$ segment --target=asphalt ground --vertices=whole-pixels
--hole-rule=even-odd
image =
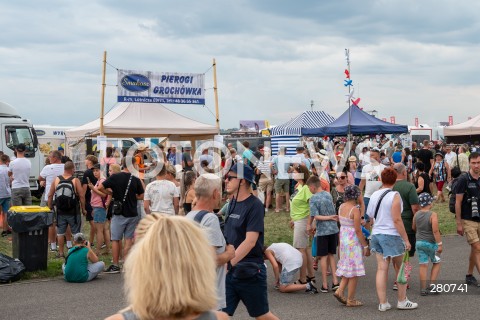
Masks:
[[[386,312],[379,312],[375,286],[375,278],[376,264],[375,257],[366,258],[367,275],[359,280],[357,291],[357,298],[364,302],[364,306],[357,308],[348,308],[342,305],[329,293],[321,293],[314,295],[301,292],[287,294],[276,291],[273,287],[273,279],[272,268],[268,266],[269,301],[271,311],[281,319],[434,319],[438,320],[449,319],[476,320],[480,319],[480,288],[469,286],[466,293],[460,291],[424,297],[420,296],[420,287],[418,277],[418,261],[415,256],[411,261],[413,266],[412,277],[410,281],[411,288],[407,293],[410,300],[419,303],[419,309],[404,311],[396,309],[396,292],[391,289],[394,279],[393,268],[390,268],[388,298],[393,308]],[[126,306],[123,294],[123,282],[121,274],[101,274],[99,278],[89,283],[77,284],[66,283],[60,278],[29,282],[20,282],[0,286],[0,319],[103,319]],[[468,256],[470,249],[464,238],[456,236],[447,236],[443,238],[444,248],[442,267],[439,278],[448,290],[454,288],[446,284],[464,284]],[[235,314],[234,319],[249,319],[245,307],[241,304]],[[317,279],[321,276],[318,270]]]

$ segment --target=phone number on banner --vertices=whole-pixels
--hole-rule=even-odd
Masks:
[[[148,103],[152,103],[175,104],[195,104],[204,105],[205,103],[205,99],[180,98],[168,98],[146,97],[140,97],[122,96],[118,96],[117,102],[125,102]]]

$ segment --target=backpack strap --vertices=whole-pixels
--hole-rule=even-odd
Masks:
[[[375,219],[377,218],[378,210],[379,212],[380,205],[383,199],[389,192],[394,191],[390,189],[387,189],[380,197],[377,203],[375,211],[374,218]]]
[[[198,212],[195,216],[194,221],[198,223],[199,224],[201,224],[201,222],[206,214],[210,213],[209,212],[208,210],[202,210]]]
[[[68,259],[74,252],[78,251],[83,247],[78,247],[78,246],[76,247],[66,256],[65,261],[65,265],[67,265]]]

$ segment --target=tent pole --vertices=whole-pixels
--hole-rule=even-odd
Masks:
[[[103,58],[103,63],[102,82],[101,102],[100,122],[100,136],[104,136],[104,106],[105,92],[106,82],[105,84],[106,74],[106,65],[107,53],[108,52],[104,51]]]
[[[217,84],[216,65],[216,61],[214,57],[213,59],[213,71],[214,89],[215,108],[216,112],[216,125],[218,130],[220,130],[219,110],[218,99]]]

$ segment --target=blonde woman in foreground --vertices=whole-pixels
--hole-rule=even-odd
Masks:
[[[136,242],[125,263],[125,281],[124,290],[130,306],[105,320],[168,320],[172,319],[199,320],[230,319],[224,312],[213,311],[217,304],[215,281],[216,281],[214,256],[209,243],[199,227],[194,222],[179,216],[166,216],[158,214],[152,214],[141,220],[136,230]],[[185,256],[190,261],[196,261],[195,265],[185,261]],[[210,256],[205,252],[212,252]]]

